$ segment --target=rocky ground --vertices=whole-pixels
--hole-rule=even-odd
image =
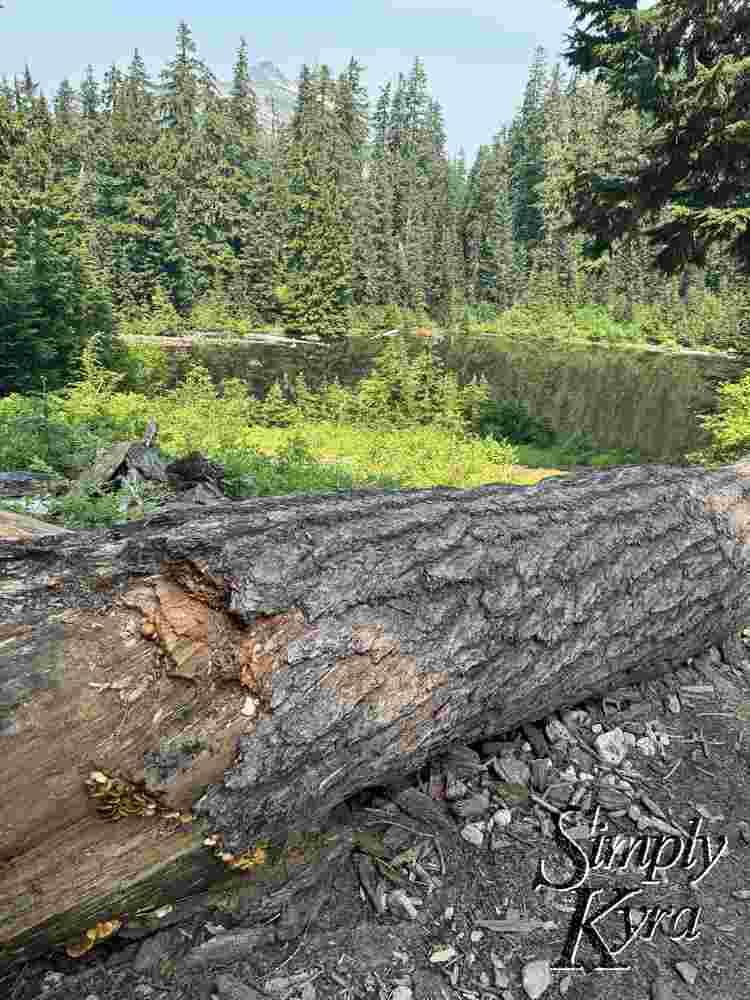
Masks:
[[[123,1000],[212,1000],[307,1000],[366,997],[400,1000],[565,997],[571,1000],[710,997],[714,1000],[737,1000],[750,996],[750,779],[750,629],[664,677],[564,711],[521,730],[472,747],[457,745],[395,788],[367,790],[341,809],[343,823],[371,834],[370,847],[347,851],[327,879],[264,926],[247,926],[233,906],[188,913],[176,907],[162,915],[155,932],[126,926],[76,959],[59,952],[13,970],[0,985],[9,1000]]]

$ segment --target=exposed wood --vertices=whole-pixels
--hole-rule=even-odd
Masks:
[[[750,620],[749,558],[750,462],[709,472],[699,467],[625,467],[522,487],[493,484],[470,490],[360,490],[323,496],[291,496],[170,509],[121,527],[0,541],[0,780],[5,794],[0,826],[0,941],[6,960],[67,939],[99,920],[212,884],[220,868],[204,838],[212,833],[227,859],[256,858],[255,848],[326,830],[330,811],[359,789],[396,781],[457,740],[471,743],[635,679],[655,675],[721,641]],[[92,798],[85,782],[94,771],[121,782],[108,800]],[[240,877],[262,897],[266,863]],[[97,815],[96,805],[126,812],[117,823]]]

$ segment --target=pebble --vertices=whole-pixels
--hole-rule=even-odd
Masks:
[[[692,963],[685,961],[681,961],[676,964],[675,968],[684,981],[690,985],[694,984],[698,974],[698,969]]]

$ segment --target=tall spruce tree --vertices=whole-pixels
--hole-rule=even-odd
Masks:
[[[510,137],[510,153],[511,187],[514,223],[514,239],[529,251],[542,236],[543,221],[540,202],[540,186],[545,176],[544,165],[545,97],[548,71],[545,50],[540,46],[535,51],[520,111],[513,121]]]
[[[352,303],[352,233],[349,195],[344,184],[339,182],[339,170],[335,153],[340,146],[339,129],[333,106],[333,84],[328,67],[324,65],[314,72],[302,67],[297,107],[292,125],[286,163],[289,188],[284,254],[288,279],[280,293],[288,330],[298,336],[316,336],[326,339],[335,339],[343,336],[347,328],[348,306]]]
[[[255,151],[258,139],[258,112],[257,99],[250,76],[247,55],[247,43],[245,38],[241,37],[240,46],[233,72],[229,113],[232,121],[237,128],[242,150]]]

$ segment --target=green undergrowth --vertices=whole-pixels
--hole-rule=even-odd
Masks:
[[[591,301],[573,304],[563,286],[546,286],[531,290],[510,308],[501,309],[490,303],[465,304],[454,310],[451,318],[431,316],[423,309],[408,309],[395,304],[349,306],[346,324],[353,334],[373,335],[395,328],[405,333],[423,327],[475,334],[494,334],[503,337],[537,337],[543,328],[545,335],[566,343],[605,343],[616,347],[655,345],[675,349],[725,350],[740,347],[745,343],[750,294],[744,289],[726,289],[720,294],[696,285],[687,304],[675,294],[662,296],[658,302],[633,302],[628,310],[623,295],[611,293],[607,304]],[[177,310],[161,286],[157,286],[149,302],[116,311],[119,334],[156,336],[167,332],[186,335],[195,330],[214,330],[241,337],[259,331],[284,334],[283,323],[263,317],[252,305],[224,292],[220,286],[209,290],[185,313]]]
[[[388,339],[370,375],[349,391],[334,380],[315,394],[308,389],[301,373],[294,382],[294,402],[287,401],[276,382],[262,400],[252,397],[241,379],[224,379],[219,393],[203,365],[192,365],[183,383],[171,391],[160,390],[157,378],[149,392],[117,391],[124,376],[101,367],[93,337],[83,353],[80,378],[61,392],[30,396],[12,395],[0,401],[0,469],[38,471],[73,480],[94,461],[98,449],[119,441],[140,439],[151,416],[159,428],[157,446],[166,463],[195,449],[225,466],[225,491],[234,498],[322,493],[364,487],[387,489],[427,488],[442,485],[468,489],[486,483],[531,483],[569,464],[605,465],[639,461],[638,452],[599,452],[584,433],[562,440],[542,421],[529,415],[522,401],[493,401],[484,378],[461,387],[427,348],[410,360],[402,339]],[[104,528],[139,517],[156,508],[164,488],[141,484],[116,491],[47,498],[49,511],[36,517],[71,528]],[[27,508],[5,501],[1,507],[22,511]],[[124,498],[132,502],[126,514],[119,507]],[[545,470],[535,477],[533,467]]]

